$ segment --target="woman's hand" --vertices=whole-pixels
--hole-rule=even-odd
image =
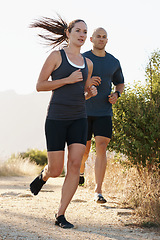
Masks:
[[[101,78],[97,76],[92,76],[92,78],[90,78],[89,83],[90,81],[90,86],[94,85],[95,86],[99,86],[101,83]]]
[[[83,81],[83,77],[82,74],[81,69],[79,69],[71,73],[71,75],[67,78],[67,82],[68,84],[72,84],[78,82]]]
[[[88,87],[88,89],[86,93],[85,94],[85,98],[86,100],[97,95],[98,93],[97,88],[96,87],[92,85],[93,86]]]

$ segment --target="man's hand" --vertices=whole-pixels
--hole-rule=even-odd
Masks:
[[[118,97],[118,93],[114,92],[116,93],[110,93],[112,94],[108,95],[109,101],[111,104],[115,104],[117,101]]]

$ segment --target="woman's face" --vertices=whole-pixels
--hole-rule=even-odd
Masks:
[[[84,44],[87,37],[87,28],[86,24],[82,21],[75,23],[74,27],[72,28],[70,34],[68,31],[67,35],[69,44],[73,44],[77,46],[78,47],[80,47]]]

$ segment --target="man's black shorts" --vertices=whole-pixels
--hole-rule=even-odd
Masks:
[[[112,117],[110,116],[88,116],[88,134],[87,141],[91,140],[92,136],[92,134],[95,136],[103,136],[111,139],[112,133]]]

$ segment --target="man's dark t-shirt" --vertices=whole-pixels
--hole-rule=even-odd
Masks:
[[[90,116],[112,116],[112,104],[109,103],[108,99],[108,95],[110,95],[112,87],[112,82],[115,86],[116,85],[123,83],[124,83],[124,79],[122,71],[119,60],[117,59],[112,55],[106,52],[106,55],[103,57],[99,57],[93,54],[92,51],[88,51],[84,53],[83,52],[83,56],[89,58],[93,63],[93,71],[92,76],[99,76],[101,79],[101,84],[97,87],[98,93],[96,96],[91,98],[86,101],[87,111],[87,115]]]

